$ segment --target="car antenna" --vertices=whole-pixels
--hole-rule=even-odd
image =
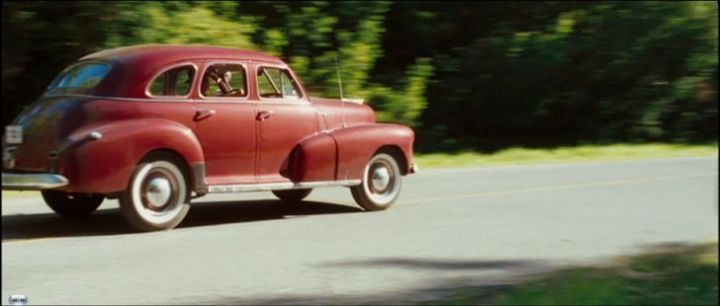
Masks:
[[[335,65],[338,82],[340,96],[342,113],[343,127],[344,128],[347,126],[346,122],[345,101],[343,93],[342,83],[340,69],[339,67],[337,55],[335,57]]]

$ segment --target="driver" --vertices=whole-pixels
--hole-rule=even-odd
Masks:
[[[226,84],[230,84],[231,82],[232,76],[232,72],[228,70],[229,71],[226,71],[223,77],[224,80]]]
[[[222,78],[220,72],[214,69],[209,70],[203,79],[201,86],[201,91],[204,96],[212,95],[215,96],[244,96],[245,94],[244,90],[240,88],[233,90],[230,84],[233,76],[231,71],[226,71],[222,74]],[[218,86],[218,90],[214,93],[209,92],[211,86],[211,82],[215,82]]]
[[[227,87],[229,91],[228,91],[227,95],[238,96],[245,96],[245,93],[243,88],[241,87],[236,89],[232,89],[231,82],[233,75],[232,71],[229,70],[225,72],[223,76],[223,80]]]

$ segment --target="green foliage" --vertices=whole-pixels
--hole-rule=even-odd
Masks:
[[[716,2],[595,2],[585,3],[552,1],[536,4],[505,2],[333,2],[329,1],[287,2],[282,1],[228,2],[183,1],[157,2],[27,2],[3,2],[3,70],[2,74],[3,120],[7,125],[18,111],[38,96],[61,69],[85,54],[112,47],[149,43],[208,44],[261,50],[283,58],[293,67],[314,96],[338,97],[336,61],[340,69],[345,97],[361,97],[378,110],[378,120],[412,125],[417,131],[419,150],[494,149],[512,146],[571,145],[589,143],[668,141],[685,142],[717,140],[718,7]]]
[[[152,2],[132,3],[122,2],[116,4],[119,13],[113,16],[107,26],[105,47],[116,47],[139,44],[150,43],[185,44],[209,44],[253,49],[254,45],[249,37],[256,30],[251,18],[238,18],[234,20],[229,20],[217,14],[209,8],[202,6],[189,6],[182,3],[167,2],[163,3]],[[270,32],[271,38],[277,39],[277,35]]]
[[[632,258],[627,262],[608,269],[591,268],[562,271],[547,279],[533,281],[518,289],[498,297],[495,303],[499,305],[536,304],[556,304],[581,303],[587,305],[706,305],[717,304],[718,296],[717,263],[710,264],[699,261],[703,254],[714,254],[717,258],[717,244],[697,247],[684,247],[671,250],[648,254]]]
[[[443,84],[436,84],[429,89],[430,105],[423,121],[426,125],[439,124],[449,128],[443,134],[430,136],[441,138],[460,138],[462,143],[481,148],[504,146],[521,143],[526,145],[571,144],[586,142],[678,140],[685,141],[714,138],[718,130],[711,128],[717,121],[717,3],[690,3],[606,2],[592,5],[568,5],[552,19],[534,25],[516,20],[500,28],[500,34],[479,37],[464,48],[459,48],[435,61],[439,79],[446,80]],[[697,98],[701,84],[714,84],[706,104]],[[441,104],[431,98],[442,95],[446,97]],[[532,8],[539,13],[554,6]],[[451,83],[454,88],[445,88]]]
[[[429,78],[432,74],[433,68],[428,58],[419,58],[415,64],[409,68],[406,74],[406,83],[403,89],[399,91],[394,91],[387,87],[380,85],[373,85],[367,90],[369,98],[369,103],[376,109],[378,121],[401,123],[416,127],[419,126],[419,118],[423,111],[427,105],[425,94]]]

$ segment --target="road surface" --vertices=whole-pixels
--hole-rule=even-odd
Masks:
[[[661,244],[718,241],[718,158],[712,157],[613,162],[427,170],[405,179],[400,200],[387,212],[362,213],[353,202],[348,189],[316,189],[303,205],[284,210],[270,193],[210,195],[194,205],[183,225],[169,232],[133,234],[119,214],[116,201],[105,202],[98,213],[83,223],[66,221],[52,214],[37,196],[4,198],[2,205],[2,301],[6,305],[11,294],[27,295],[31,304],[317,304],[409,303],[444,295],[449,288],[497,284],[560,267],[606,260],[614,256],[636,253]]]

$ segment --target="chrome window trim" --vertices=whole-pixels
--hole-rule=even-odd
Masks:
[[[166,66],[160,72],[155,74],[146,85],[145,94],[149,99],[164,99],[162,98],[186,99],[190,97],[195,86],[197,79],[198,73],[198,69],[197,65],[192,62],[180,62],[182,63],[177,63]],[[187,95],[182,96],[160,95],[156,96],[151,94],[150,89],[155,80],[161,75],[171,70],[183,66],[189,66],[193,67],[194,71],[193,81],[191,85]]]
[[[256,92],[259,100],[265,103],[264,101],[272,102],[281,101],[290,101],[285,103],[299,103],[303,101],[308,102],[307,96],[302,87],[298,84],[298,79],[287,66],[271,64],[264,63],[260,63],[255,66],[255,70],[253,74],[255,77]],[[274,68],[287,71],[289,75],[293,80],[297,86],[298,90],[302,96],[297,98],[285,98],[287,97],[279,98],[263,98],[260,94],[259,82],[257,78],[257,71],[265,67],[270,68]]]
[[[245,102],[250,101],[250,87],[248,69],[248,65],[247,61],[219,60],[215,60],[211,61],[205,62],[203,70],[200,77],[200,81],[198,89],[198,96],[200,97],[199,101],[211,102],[216,103],[213,99],[220,99],[224,101],[217,101],[219,102],[230,103]],[[202,79],[210,66],[217,65],[218,64],[224,64],[239,65],[243,67],[245,74],[245,80],[246,92],[245,96],[239,97],[229,97],[215,96],[209,97],[202,94],[201,86]]]

